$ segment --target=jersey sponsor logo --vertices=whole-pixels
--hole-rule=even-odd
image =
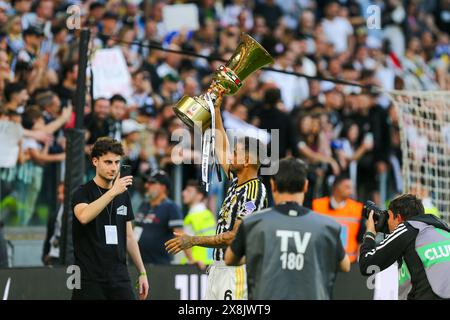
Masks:
[[[125,205],[121,205],[123,206],[118,207],[116,213],[118,214],[116,215],[121,215],[126,216],[127,214],[127,207]]]
[[[304,255],[307,249],[312,233],[308,232],[304,233],[302,238],[300,231],[282,230],[276,230],[276,236],[280,238],[280,248],[281,256],[280,254],[281,265],[282,269],[287,270],[295,270],[299,271],[303,269],[304,265]],[[290,239],[294,240],[295,251],[289,251],[289,246]]]
[[[256,208],[256,206],[254,202],[253,201],[249,201],[244,204],[244,210],[245,214],[251,214]]]

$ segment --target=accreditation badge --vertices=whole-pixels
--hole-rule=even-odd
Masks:
[[[109,245],[117,245],[118,243],[117,227],[114,225],[105,225],[105,232],[106,244]]]

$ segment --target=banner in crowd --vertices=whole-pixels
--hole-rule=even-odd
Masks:
[[[15,167],[17,163],[19,152],[19,143],[21,139],[23,134],[23,130],[20,124],[14,122],[8,121],[0,121],[0,142],[1,140],[0,149],[0,168],[8,168]]]
[[[167,32],[180,31],[187,30],[194,31],[199,29],[199,14],[197,5],[193,4],[176,4],[174,5],[167,5],[163,7],[163,19],[164,27]],[[181,20],[180,17],[184,17]]]
[[[115,94],[120,94],[129,100],[132,94],[133,89],[132,88],[131,77],[123,54],[120,48],[112,48],[110,49],[100,49],[95,52],[92,62],[93,80],[93,94],[95,100],[100,97],[109,98]]]

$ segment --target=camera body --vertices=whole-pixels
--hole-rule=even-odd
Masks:
[[[375,223],[375,228],[377,232],[388,233],[389,233],[388,222],[389,215],[387,210],[383,210],[377,207],[375,203],[371,201],[366,201],[364,204],[363,211],[363,215],[367,220],[369,217],[369,215],[372,210],[373,212],[373,219]]]

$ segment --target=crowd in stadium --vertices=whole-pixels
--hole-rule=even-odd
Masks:
[[[173,111],[173,106],[183,95],[194,96],[205,92],[220,61],[152,49],[151,44],[158,44],[167,49],[188,51],[228,60],[238,45],[241,31],[248,33],[275,58],[274,69],[297,72],[316,78],[312,79],[271,71],[258,71],[247,79],[237,95],[225,97],[222,108],[225,125],[245,122],[260,129],[279,129],[279,158],[291,155],[304,159],[309,165],[309,193],[305,204],[310,206],[313,199],[330,194],[332,183],[337,176],[347,175],[353,183],[355,198],[361,201],[372,199],[379,203],[402,190],[400,136],[396,111],[387,94],[321,79],[339,79],[389,90],[449,90],[450,40],[450,0],[331,1],[293,0],[155,1],[123,0],[86,1],[42,0],[0,1],[0,122],[8,133],[0,132],[2,139],[0,171],[2,217],[6,224],[26,226],[45,222],[45,209],[51,216],[57,212],[57,189],[63,180],[67,129],[75,127],[74,98],[78,73],[78,30],[67,28],[68,6],[77,4],[81,9],[81,26],[89,26],[92,32],[91,50],[116,47],[122,50],[131,76],[133,93],[128,101],[121,94],[93,100],[88,89],[85,109],[86,155],[98,137],[109,136],[122,141],[125,151],[125,162],[131,165],[135,179],[133,199],[138,205],[143,197],[140,178],[150,171],[163,170],[174,176],[172,149],[176,144],[171,138],[173,132],[185,126]],[[167,4],[195,2],[199,13],[199,29],[174,32],[165,28],[162,11]],[[215,183],[210,194],[209,208],[217,213],[225,184]],[[182,165],[183,185],[190,179],[200,180],[200,165]],[[86,178],[93,178],[92,168],[87,164]]]

